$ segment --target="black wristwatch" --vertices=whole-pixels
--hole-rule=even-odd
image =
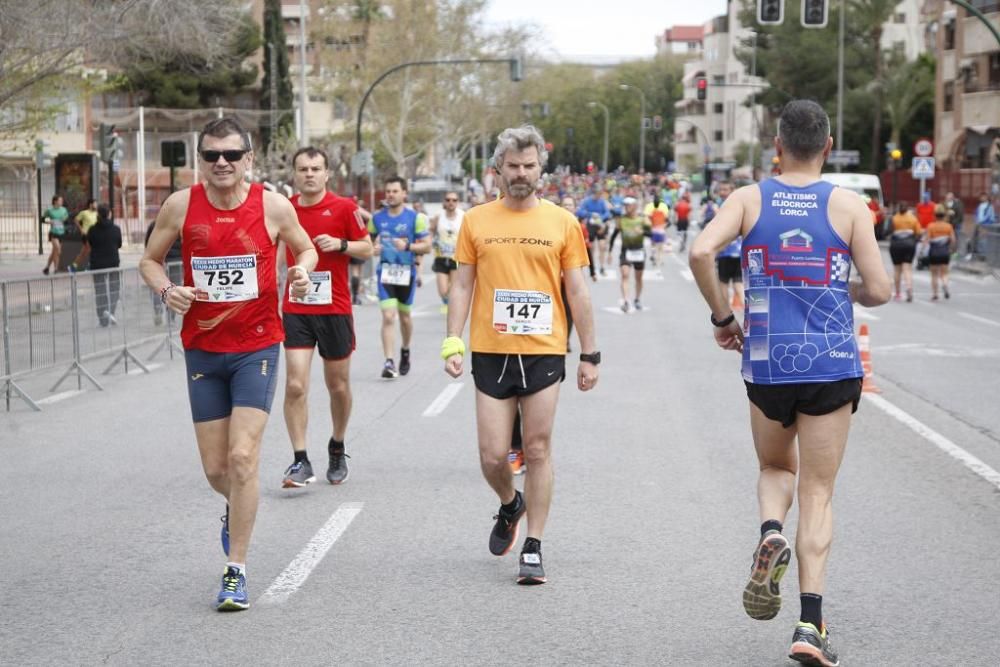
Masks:
[[[582,353],[578,356],[581,362],[587,362],[592,364],[597,365],[601,363],[601,354],[599,350],[595,352],[590,354]]]
[[[710,321],[715,327],[722,328],[729,326],[735,319],[735,313],[731,312],[728,316],[719,321],[715,320],[714,313],[710,313]]]
[[[341,238],[340,241],[340,250],[338,250],[342,253],[346,252],[348,248],[348,243],[347,239]]]

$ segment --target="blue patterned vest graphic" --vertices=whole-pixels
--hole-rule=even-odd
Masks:
[[[803,188],[786,185],[773,178],[758,184],[761,194],[761,212],[757,223],[743,240],[742,261],[745,300],[743,365],[742,370],[745,381],[760,384],[776,384],[826,382],[863,377],[854,331],[853,309],[848,292],[851,264],[850,248],[830,224],[827,211],[829,198],[834,186],[821,180]]]

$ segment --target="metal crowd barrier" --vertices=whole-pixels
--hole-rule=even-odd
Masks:
[[[971,255],[975,258],[984,261],[994,269],[1000,269],[1000,225],[991,225],[987,226],[977,225],[970,244],[969,250]]]
[[[161,304],[158,297],[143,282],[137,268],[92,270],[75,274],[0,282],[0,301],[3,331],[0,358],[6,406],[9,412],[12,398],[18,397],[38,412],[42,407],[23,389],[23,379],[47,371],[65,370],[49,391],[54,392],[67,380],[75,376],[78,389],[82,389],[85,380],[99,390],[104,389],[91,369],[102,359],[112,357],[102,372],[107,376],[121,363],[126,373],[132,365],[148,373],[146,364],[165,349],[171,358],[181,349],[176,337],[182,321]],[[160,342],[143,363],[136,354],[138,347]],[[179,277],[180,263],[168,265],[169,275]]]

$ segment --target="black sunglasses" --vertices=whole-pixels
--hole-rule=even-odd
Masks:
[[[236,150],[204,150],[200,151],[201,158],[209,163],[217,163],[220,157],[224,157],[228,163],[235,163],[242,159],[249,151],[244,149]]]
[[[443,201],[448,202],[458,202],[458,199],[456,198],[447,198]]]

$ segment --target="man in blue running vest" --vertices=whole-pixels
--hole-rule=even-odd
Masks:
[[[754,619],[765,620],[777,616],[781,601],[778,585],[792,556],[789,544],[781,530],[797,489],[799,510],[795,549],[798,560],[801,612],[789,656],[807,664],[834,666],[839,664],[823,622],[822,605],[827,560],[832,540],[832,493],[846,444],[852,414],[860,402],[863,373],[855,339],[852,303],[873,307],[888,302],[891,283],[883,265],[869,210],[859,195],[820,180],[821,168],[832,146],[829,117],[817,103],[799,100],[788,103],[781,114],[775,146],[782,164],[782,175],[735,191],[724,203],[712,223],[704,228],[691,249],[690,266],[710,310],[715,338],[720,347],[743,352],[742,371],[750,404],[752,433],[759,462],[758,499],[762,524],[751,576],[743,594],[744,609]],[[715,256],[739,235],[743,237],[741,254],[745,308],[742,327],[736,320],[715,276]],[[862,276],[859,282],[849,281],[852,262]]]

